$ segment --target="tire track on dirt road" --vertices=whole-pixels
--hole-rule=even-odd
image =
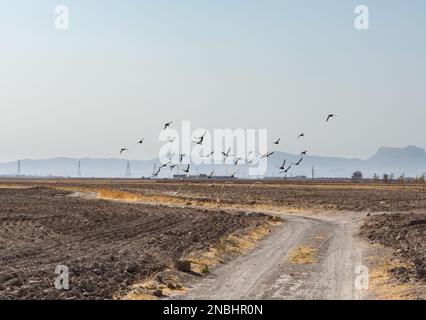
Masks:
[[[314,217],[287,215],[279,215],[287,220],[278,228],[255,249],[251,252],[213,270],[211,275],[199,282],[194,284],[188,295],[174,298],[179,299],[209,299],[216,300],[239,299],[361,299],[361,294],[355,287],[355,268],[362,264],[362,243],[355,236],[359,219],[353,215],[345,215],[334,214],[334,216]],[[292,252],[302,246],[310,246],[317,250],[316,258],[318,263],[297,264],[289,261]]]

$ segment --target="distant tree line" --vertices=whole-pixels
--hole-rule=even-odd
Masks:
[[[409,178],[405,177],[405,174],[401,174],[399,177],[395,178],[395,176],[393,173],[387,174],[389,173],[384,173],[381,178],[378,174],[373,174],[373,181],[379,183],[377,182],[390,183],[396,181],[400,183],[408,182],[419,183],[425,183],[426,181],[426,172],[421,175],[414,178]],[[352,180],[355,182],[359,182],[363,180],[363,174],[361,171],[357,170],[352,175]]]

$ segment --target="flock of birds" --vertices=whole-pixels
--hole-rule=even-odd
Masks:
[[[162,170],[167,167],[172,170],[178,167],[182,162],[186,154],[179,154],[179,163],[173,163],[172,159],[174,158],[175,154],[167,154],[166,156],[169,161],[167,163],[163,164],[152,173],[152,178],[157,178]],[[280,170],[280,174],[287,174],[293,166],[299,166],[303,160],[303,156],[307,155],[308,150],[305,150],[300,153],[300,159],[296,162],[287,165],[287,161],[285,158],[281,165],[275,167]],[[249,160],[238,157],[233,162],[234,166],[236,166],[241,162],[245,160],[247,165],[253,164],[256,159],[256,156]],[[221,152],[223,161],[224,164],[228,158],[233,156],[231,153],[231,147],[225,152]],[[207,130],[201,137],[194,137],[195,141],[192,142],[198,145],[202,145],[207,132]],[[258,153],[259,157],[263,159],[271,156],[276,152],[272,151],[264,154]],[[180,170],[188,175],[190,171],[191,165],[187,164],[185,168]],[[337,116],[336,114],[329,114],[326,119],[326,124],[331,119]],[[173,125],[174,122],[166,122],[163,129],[165,130]],[[120,148],[120,155],[129,150],[128,148]],[[172,144],[175,140],[175,137],[168,137],[168,142]],[[212,157],[216,151],[212,151],[208,155],[202,156],[208,158]],[[302,133],[297,136],[297,140],[305,137],[305,133]],[[281,138],[279,138],[272,143],[279,146]],[[209,179],[213,178],[214,170],[206,177]],[[141,138],[136,144],[143,144],[145,139]],[[238,172],[235,172],[228,177],[235,178]],[[254,151],[249,151],[248,156],[254,154]]]

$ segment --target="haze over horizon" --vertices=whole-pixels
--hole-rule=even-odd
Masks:
[[[0,33],[0,148],[0,162],[22,159],[45,159],[59,156],[103,158],[118,157],[121,146],[131,149],[121,158],[150,159],[157,157],[162,142],[158,142],[158,134],[166,121],[174,121],[178,130],[181,121],[190,120],[192,128],[220,129],[252,128],[267,129],[270,142],[280,136],[283,142],[276,150],[297,154],[304,148],[314,155],[367,159],[381,147],[426,146],[424,123],[426,116],[426,43],[418,38],[418,30],[426,30],[426,1],[374,0],[361,1],[370,9],[370,30],[360,32],[354,28],[354,8],[361,2],[332,0],[299,2],[271,0],[259,1],[245,0],[201,2],[193,0],[175,1],[89,1],[75,0],[64,4],[70,8],[70,30],[60,32],[54,28],[54,11],[57,1],[43,0],[35,2],[18,0],[13,2],[0,1],[0,26],[4,32]],[[328,113],[335,113],[339,116],[326,126],[325,118]],[[295,138],[303,131],[307,135],[301,142]],[[143,146],[136,146],[137,139],[146,138]]]

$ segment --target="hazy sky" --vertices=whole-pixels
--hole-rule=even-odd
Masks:
[[[132,148],[126,157],[144,160],[158,155],[158,134],[165,121],[190,120],[193,128],[267,128],[271,140],[282,137],[280,150],[291,152],[309,149],[311,154],[368,158],[379,146],[405,146],[410,144],[426,147],[426,1],[420,0],[332,0],[291,1],[279,0],[160,0],[144,1],[124,0],[0,1],[0,161],[61,156],[116,157],[121,146]],[[354,28],[354,7],[363,3],[370,8],[370,30],[360,32]],[[54,8],[61,3],[70,8],[70,31],[59,31],[54,28]],[[340,116],[326,127],[325,117],[330,111]],[[146,137],[146,145],[135,149],[138,137]],[[297,141],[296,136],[302,131],[306,133],[305,141]]]

